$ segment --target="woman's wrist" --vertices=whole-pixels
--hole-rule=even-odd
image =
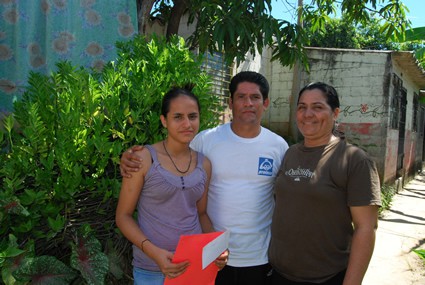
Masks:
[[[145,250],[144,249],[145,243],[150,243],[151,241],[147,238],[143,240],[140,244],[140,248],[143,253],[145,253]]]

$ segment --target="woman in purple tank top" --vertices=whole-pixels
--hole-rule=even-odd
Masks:
[[[206,211],[208,186],[211,173],[211,164],[209,159],[191,149],[189,145],[199,129],[199,117],[200,109],[197,97],[191,92],[191,88],[173,88],[163,97],[160,120],[168,132],[166,139],[136,151],[143,160],[143,168],[130,177],[123,177],[120,195],[116,212],[116,224],[126,238],[133,243],[133,271],[135,284],[163,284],[165,277],[174,278],[184,273],[189,265],[187,261],[179,263],[171,262],[180,236],[214,231]],[[221,269],[227,261],[227,252],[215,262]],[[137,206],[137,221],[132,217]]]

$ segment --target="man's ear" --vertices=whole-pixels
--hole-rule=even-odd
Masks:
[[[231,96],[229,96],[228,99],[228,105],[231,110],[233,106],[233,101]]]
[[[267,109],[270,103],[270,99],[268,98],[266,98],[263,102],[264,109]]]

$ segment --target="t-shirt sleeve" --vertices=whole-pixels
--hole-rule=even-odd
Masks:
[[[202,133],[198,133],[190,143],[190,147],[194,150],[198,152],[203,153],[202,150]]]
[[[348,170],[347,193],[347,202],[348,206],[359,206],[376,205],[381,206],[381,197],[380,182],[379,177],[375,163],[363,153],[355,152],[354,155],[360,155],[361,159],[357,160]]]

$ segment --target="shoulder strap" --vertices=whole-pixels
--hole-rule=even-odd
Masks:
[[[156,151],[152,145],[145,145],[144,147],[150,152],[152,159],[153,162],[156,163],[158,162],[157,155]]]

